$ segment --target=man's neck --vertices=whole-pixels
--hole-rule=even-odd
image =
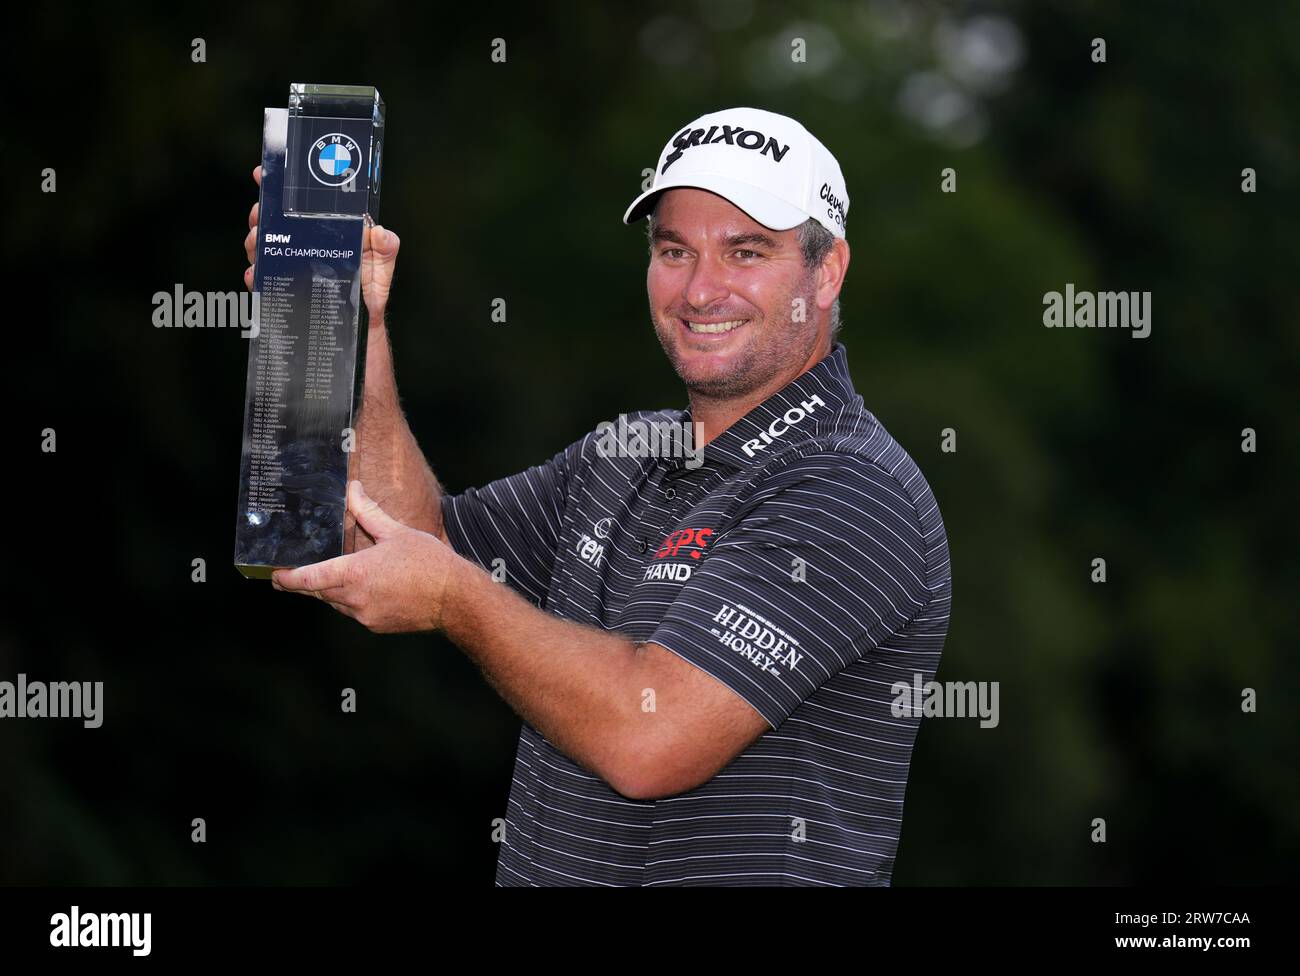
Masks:
[[[807,360],[792,372],[780,374],[762,388],[742,397],[723,399],[712,398],[691,392],[689,396],[691,419],[693,423],[699,424],[700,435],[696,445],[703,447],[726,431],[729,427],[767,399],[828,356],[834,347],[833,340],[828,339],[819,344]]]

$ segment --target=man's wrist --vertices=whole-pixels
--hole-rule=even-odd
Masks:
[[[433,600],[434,612],[433,629],[441,631],[450,638],[460,630],[467,599],[467,592],[474,582],[473,575],[483,573],[474,563],[460,556],[447,547],[447,557],[438,590]]]

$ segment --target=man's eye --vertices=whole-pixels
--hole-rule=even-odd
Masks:
[[[743,260],[749,260],[763,256],[757,251],[746,249],[740,249],[735,252],[738,257]]]
[[[672,259],[677,259],[685,255],[684,249],[680,248],[669,248],[661,252],[664,257]]]

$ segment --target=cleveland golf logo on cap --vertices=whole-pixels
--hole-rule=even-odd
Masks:
[[[829,183],[823,183],[819,193],[819,198],[828,204],[826,213],[829,218],[833,220],[843,229],[845,223],[845,201],[841,198],[836,196],[833,189]]]
[[[779,164],[790,148],[788,144],[782,145],[773,137],[767,136],[756,130],[746,128],[742,125],[733,126],[724,124],[711,126],[708,130],[687,128],[671,141],[676,150],[668,155],[660,171],[664,173],[688,149],[702,145],[727,144],[750,150],[759,150],[762,155],[770,155]]]
[[[340,187],[352,181],[359,171],[361,160],[360,148],[352,138],[342,133],[330,133],[317,140],[309,150],[308,163],[309,169],[316,180],[329,187]]]

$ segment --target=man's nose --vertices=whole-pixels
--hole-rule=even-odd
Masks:
[[[685,289],[685,299],[695,309],[705,309],[725,299],[731,293],[726,280],[725,270],[715,260],[702,259],[696,262],[694,269]]]

